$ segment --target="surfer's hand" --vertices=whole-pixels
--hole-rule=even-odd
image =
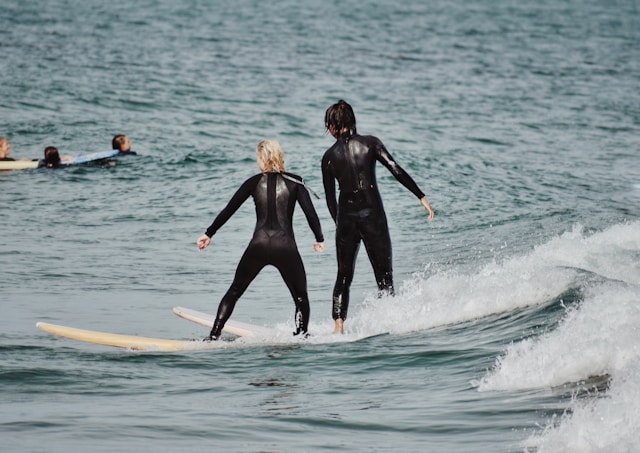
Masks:
[[[324,242],[315,242],[313,247],[315,252],[324,252]]]
[[[429,202],[426,196],[423,196],[420,200],[421,203],[424,207],[427,212],[428,210],[429,215],[428,219],[430,223],[433,220],[434,216],[434,211]]]
[[[202,250],[209,246],[211,239],[206,235],[202,235],[197,241],[197,245],[199,250]]]

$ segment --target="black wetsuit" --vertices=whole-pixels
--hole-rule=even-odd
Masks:
[[[307,332],[310,311],[305,269],[296,244],[292,224],[292,219],[296,201],[301,206],[317,242],[324,242],[320,223],[310,197],[299,176],[285,173],[286,177],[279,173],[266,173],[256,175],[246,180],[206,231],[207,236],[212,237],[250,196],[254,198],[257,220],[253,236],[238,265],[233,282],[219,304],[216,318],[211,334],[211,338],[217,338],[233,310],[237,301],[265,265],[272,265],[277,268],[291,293],[295,304],[295,312],[296,334]]]
[[[393,294],[392,249],[385,212],[377,186],[375,172],[375,165],[377,161],[382,163],[394,176],[400,182],[418,198],[422,198],[424,194],[413,180],[394,160],[381,141],[377,137],[343,134],[324,155],[322,161],[323,182],[329,211],[336,224],[336,244],[338,267],[338,272],[333,294],[332,318],[346,320],[349,301],[349,290],[353,278],[357,254],[361,240],[364,244],[372,265],[379,290]],[[335,180],[339,182],[340,195],[336,202]]]

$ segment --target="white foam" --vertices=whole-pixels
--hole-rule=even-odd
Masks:
[[[524,449],[534,449],[539,453],[559,452],[566,453],[625,452],[638,452],[638,432],[640,432],[640,387],[637,382],[640,375],[640,360],[635,358],[613,376],[607,396],[588,400],[574,398],[571,403],[571,410],[561,417],[559,424],[550,423],[544,430],[533,435],[522,444]]]
[[[637,435],[640,429],[640,363],[640,222],[615,225],[605,231],[587,235],[579,227],[536,249],[531,256],[543,257],[551,265],[560,265],[592,272],[602,277],[593,279],[583,288],[584,297],[579,305],[567,309],[565,316],[555,329],[540,336],[512,344],[496,361],[495,366],[480,380],[474,383],[480,391],[515,391],[533,388],[550,388],[587,379],[592,376],[610,375],[610,389],[596,398],[574,398],[564,416],[550,422],[542,431],[531,436],[523,445],[524,449],[535,448],[539,452],[565,452],[636,451]]]
[[[396,298],[367,298],[360,310],[351,317],[349,324],[365,331],[370,326],[377,326],[378,329],[397,333],[429,329],[434,327],[457,324],[496,314],[505,313],[528,306],[545,304],[573,285],[580,271],[574,263],[566,262],[564,253],[559,253],[556,246],[549,244],[534,250],[528,255],[513,257],[501,262],[493,262],[470,272],[451,271],[430,273],[429,269],[403,284]],[[574,240],[570,238],[560,240],[565,242]]]
[[[529,437],[522,445],[523,449],[534,449],[539,452],[566,452],[635,451],[640,424],[640,328],[640,222],[616,225],[602,232],[586,232],[579,226],[533,249],[530,253],[487,264],[470,271],[437,271],[429,268],[403,284],[396,297],[369,297],[359,304],[352,298],[351,314],[345,325],[347,333],[344,337],[329,334],[333,327],[331,320],[312,321],[311,332],[318,335],[310,340],[317,342],[347,341],[381,332],[404,333],[463,323],[496,314],[507,313],[524,307],[547,304],[568,289],[579,285],[583,294],[582,302],[567,308],[563,318],[552,331],[510,345],[496,361],[494,367],[473,384],[481,391],[522,391],[528,389],[548,389],[582,381],[594,376],[610,376],[610,388],[594,397],[574,397],[565,415],[551,419],[547,426]],[[279,327],[283,333],[277,340],[291,343],[291,321]]]
[[[534,388],[549,388],[572,382],[577,382],[592,376],[615,375],[640,357],[640,337],[638,330],[640,323],[640,292],[637,287],[623,286],[608,283],[589,290],[583,302],[576,308],[568,310],[566,316],[555,330],[536,338],[525,340],[511,345],[503,356],[498,358],[494,368],[477,384],[480,391],[495,390],[514,390]]]
[[[587,378],[591,376],[615,372],[625,367],[628,362],[640,354],[640,337],[636,330],[640,323],[640,266],[638,257],[640,252],[640,222],[615,226],[605,231],[587,236],[577,229],[551,241],[535,251],[534,255],[544,256],[547,262],[585,269],[611,279],[601,283],[593,283],[585,291],[584,299],[578,308],[569,310],[557,329],[534,339],[528,339],[510,346],[502,357],[497,359],[494,369],[483,378],[478,385],[480,390],[499,390],[550,387]]]

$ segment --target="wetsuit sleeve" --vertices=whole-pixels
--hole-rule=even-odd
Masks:
[[[425,195],[417,185],[415,182],[403,168],[398,165],[386,148],[380,140],[374,138],[376,141],[376,159],[380,162],[391,172],[396,179],[419,199],[425,196]]]
[[[326,153],[322,160],[322,169],[323,183],[327,205],[332,219],[336,222],[338,210],[336,195],[335,178],[330,167],[330,159]]]
[[[256,175],[243,183],[225,207],[218,215],[213,222],[207,229],[205,233],[210,238],[218,231],[251,195],[259,179],[260,175]]]
[[[316,242],[324,242],[324,239],[319,219],[308,192],[305,187],[299,187],[297,191],[297,200],[303,211],[309,225],[315,236]]]

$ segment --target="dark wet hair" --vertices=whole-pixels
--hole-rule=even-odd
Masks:
[[[61,161],[57,147],[50,146],[45,148],[44,153],[44,158],[45,166],[50,168],[53,167],[57,167]]]
[[[114,136],[112,140],[112,149],[116,150],[122,150],[122,147],[126,140],[126,136],[122,134],[117,134],[119,135]]]
[[[339,133],[344,129],[348,129],[350,135],[356,134],[356,119],[352,108],[348,103],[343,100],[340,100],[328,108],[325,114],[325,126],[328,131],[331,126]]]

